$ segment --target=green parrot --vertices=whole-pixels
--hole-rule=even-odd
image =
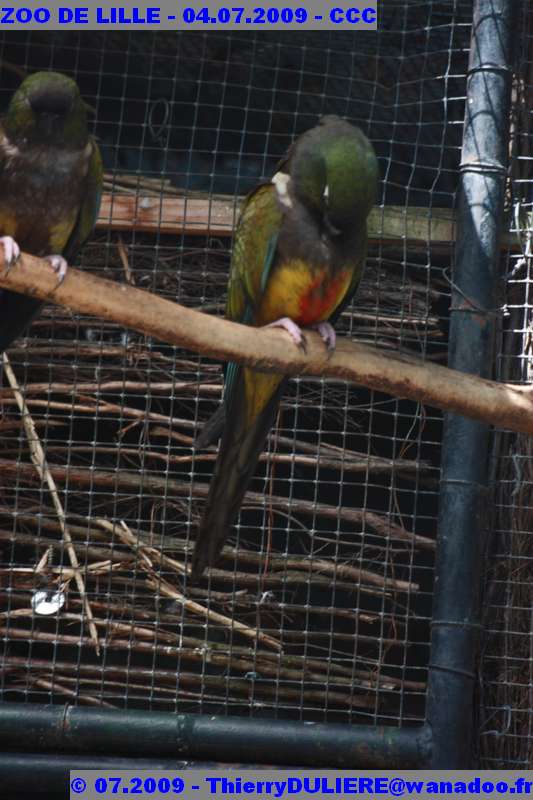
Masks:
[[[0,239],[6,264],[9,268],[18,260],[21,250],[47,259],[62,282],[66,273],[67,262],[72,260],[93,229],[99,209],[103,177],[102,164],[98,146],[87,130],[86,107],[75,82],[65,75],[52,72],[39,72],[25,79],[13,96],[4,117],[0,121]],[[41,301],[0,288],[0,353],[21,334],[43,305]]]
[[[372,145],[358,128],[335,116],[327,116],[294,142],[271,182],[259,185],[246,199],[236,230],[230,271],[226,318],[253,326],[283,327],[296,345],[305,347],[304,327],[316,328],[329,349],[335,348],[335,333],[332,326],[351,299],[360,282],[367,249],[367,218],[375,200],[378,178],[378,164]],[[204,512],[199,525],[191,569],[192,578],[199,578],[206,567],[215,563],[238,511],[277,411],[287,380],[283,375],[268,373],[231,363],[226,367],[223,405],[198,437],[197,446],[206,446],[221,436],[221,442]]]

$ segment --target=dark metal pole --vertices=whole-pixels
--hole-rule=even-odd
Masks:
[[[41,798],[59,800],[70,797],[69,782],[69,770],[96,770],[100,772],[120,770],[168,770],[177,771],[191,768],[204,769],[214,769],[213,764],[197,763],[192,764],[174,759],[113,758],[102,756],[76,756],[68,754],[0,753],[0,795],[3,800],[21,800],[25,798]]]
[[[422,727],[405,728],[379,727],[322,723],[301,723],[289,721],[223,717],[193,714],[173,714],[166,712],[118,711],[32,704],[0,703],[0,750],[10,749],[17,752],[96,754],[138,756],[156,761],[168,758],[194,760],[349,769],[354,768],[422,767],[428,763],[430,744],[428,730]]]
[[[499,241],[502,219],[509,133],[509,106],[511,82],[512,12],[516,0],[476,0],[474,14],[468,77],[461,169],[456,258],[452,290],[449,367],[485,377],[490,374],[493,352],[495,289],[499,265]],[[484,551],[489,429],[486,425],[449,414],[445,418],[439,521],[439,539],[437,555],[427,713],[433,739],[432,768],[457,769],[470,767],[474,685],[480,625],[481,562]]]

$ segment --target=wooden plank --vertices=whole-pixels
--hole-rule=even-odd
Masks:
[[[373,208],[368,221],[369,239],[383,243],[400,242],[407,242],[420,245],[444,245],[451,246],[455,240],[455,212],[451,209],[439,208],[392,206]]]
[[[231,196],[196,196],[186,197],[104,193],[97,225],[100,230],[133,231],[151,233],[202,235],[231,236],[242,199]],[[372,210],[369,219],[369,235],[372,240],[387,243],[393,242],[425,245],[432,244],[451,245],[455,237],[455,218],[452,209],[389,206]]]
[[[174,234],[231,236],[237,211],[236,203],[233,197],[223,199],[192,197],[176,197],[168,196],[103,193],[97,228],[102,229],[154,233]]]

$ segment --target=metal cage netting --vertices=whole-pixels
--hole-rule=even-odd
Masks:
[[[232,538],[218,567],[198,586],[187,582],[186,565],[216,453],[192,448],[195,432],[221,400],[222,376],[219,363],[92,318],[77,317],[51,305],[7,354],[49,466],[43,481],[31,461],[30,440],[5,372],[1,390],[0,499],[2,699],[319,720],[403,725],[424,720],[441,442],[441,415],[436,410],[342,383],[305,378],[293,379]],[[289,34],[5,33],[0,36],[1,109],[24,75],[39,69],[62,70],[76,79],[89,106],[107,172],[98,227],[79,260],[82,267],[214,314],[223,314],[233,228],[242,196],[262,178],[269,177],[289,143],[326,113],[340,114],[361,127],[376,147],[382,179],[379,201],[370,218],[370,246],[365,276],[357,297],[338,324],[341,335],[446,363],[449,286],[472,3],[406,2],[385,3],[379,32]],[[48,617],[34,611],[39,591],[61,606]],[[80,563],[84,593],[75,585],[72,550]]]

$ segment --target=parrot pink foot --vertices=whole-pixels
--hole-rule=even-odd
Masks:
[[[8,271],[20,257],[20,249],[16,241],[10,236],[0,237],[0,244],[2,245],[4,253],[4,261]]]
[[[282,328],[289,334],[294,343],[305,351],[306,345],[305,337],[300,328],[295,322],[288,317],[284,317],[265,326],[267,328],[277,327]]]
[[[53,254],[55,255],[49,255],[45,257],[45,260],[48,261],[58,276],[58,285],[61,285],[67,273],[68,267],[67,261],[62,257],[64,256]]]
[[[312,327],[319,333],[319,334],[326,345],[327,349],[331,351],[335,349],[336,343],[336,334],[334,329],[332,325],[328,322],[322,322]]]

